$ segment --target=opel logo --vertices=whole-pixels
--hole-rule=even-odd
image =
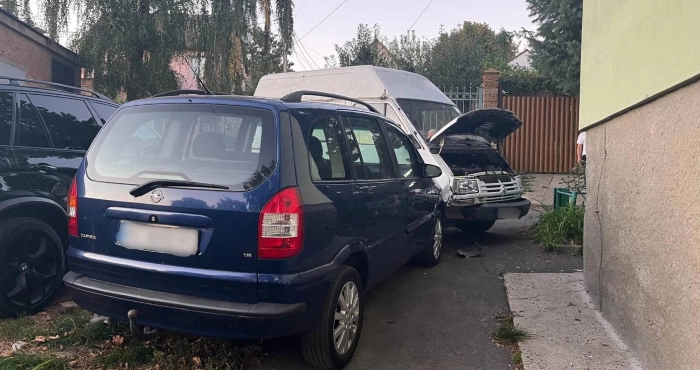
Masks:
[[[154,190],[150,195],[150,197],[153,203],[157,203],[161,201],[164,197],[161,191],[159,190]]]
[[[501,192],[504,196],[507,192],[506,188],[505,186],[501,186]]]

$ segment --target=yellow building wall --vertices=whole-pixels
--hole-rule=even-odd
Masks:
[[[700,0],[584,0],[581,77],[580,128],[590,126],[647,98],[700,74]]]

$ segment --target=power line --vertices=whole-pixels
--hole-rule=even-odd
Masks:
[[[320,69],[313,60],[311,57],[307,58],[307,55],[304,54],[304,49],[302,44],[295,37],[294,42],[297,46],[296,50],[297,48],[296,54],[299,58],[299,56],[308,64],[309,68],[307,69],[312,70],[313,70],[315,65],[315,69]]]
[[[347,2],[347,0],[343,0],[333,11],[324,18],[309,31],[303,36],[299,39],[302,40],[309,34],[313,31],[319,26],[332,15],[346,2]]]
[[[310,66],[312,64],[310,64],[307,59],[305,64],[304,61],[306,59],[304,55],[297,50],[299,49],[295,47],[292,51],[293,55],[297,55],[297,60],[301,66],[303,66],[306,70],[310,70],[314,69]],[[297,44],[295,39],[292,40],[296,47]],[[309,66],[306,65],[308,64]]]
[[[413,24],[411,26],[409,29],[410,32],[416,24],[420,19],[425,12],[427,10],[434,0],[430,0],[430,1],[420,14]]]
[[[294,16],[298,15],[300,11],[301,11],[308,1],[309,0],[305,0],[304,2],[298,10],[297,8],[297,10],[294,14]]]
[[[321,69],[315,61],[311,56],[306,47],[299,39],[295,32],[293,32],[293,37],[297,40],[298,44],[301,49],[302,53],[306,53],[306,55],[311,62],[309,64],[313,63],[316,69]]]
[[[309,47],[305,45],[304,48],[309,50],[319,56],[323,58],[327,57],[321,54]],[[307,53],[308,55],[308,50]]]
[[[298,41],[295,37],[293,40],[294,41],[295,49],[297,56],[299,56],[304,59],[305,63],[309,65],[309,69],[313,69],[314,67],[312,63],[309,60],[304,52],[303,47]]]

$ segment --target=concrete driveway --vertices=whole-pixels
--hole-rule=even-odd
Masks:
[[[500,221],[490,232],[475,240],[454,229],[448,230],[445,235],[446,243],[441,263],[431,270],[408,265],[398,271],[367,296],[364,326],[360,344],[353,360],[346,369],[351,370],[418,369],[513,369],[510,352],[491,343],[490,335],[496,326],[494,316],[509,309],[501,273],[510,272],[570,272],[582,269],[582,258],[563,255],[544,254],[528,240],[527,229],[534,219],[528,218],[518,221]],[[260,368],[266,370],[280,370],[311,369],[302,359],[295,337],[265,342],[263,347],[269,355]],[[465,252],[478,244],[484,249],[481,257],[466,259],[456,257],[457,248]]]

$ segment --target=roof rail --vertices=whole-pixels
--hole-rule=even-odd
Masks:
[[[366,107],[370,111],[374,113],[381,114],[378,110],[369,104],[365,102],[345,96],[322,92],[312,91],[297,91],[284,96],[280,100],[287,102],[301,102],[304,95],[305,96],[313,96],[326,97],[330,98],[343,100],[359,104]]]
[[[26,82],[48,86],[52,87],[56,90],[72,92],[83,92],[91,94],[100,99],[112,101],[111,99],[104,95],[91,90],[73,86],[58,83],[36,80],[32,79],[20,78],[0,75],[0,80],[8,80],[10,85],[19,86],[19,82]]]
[[[161,93],[150,96],[153,97],[166,97],[184,95],[225,95],[220,93],[212,93],[202,90],[180,89],[182,90],[174,90]]]

